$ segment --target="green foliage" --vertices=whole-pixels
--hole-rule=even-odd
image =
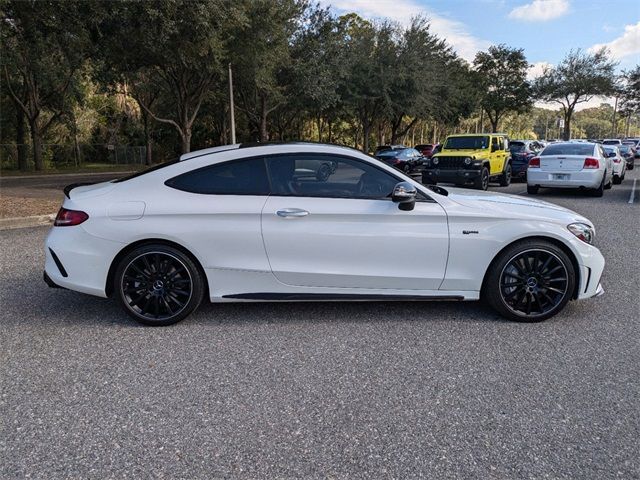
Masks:
[[[571,51],[558,66],[549,69],[536,80],[535,87],[538,98],[546,102],[555,102],[562,106],[565,125],[563,135],[565,140],[571,139],[571,121],[576,105],[590,100],[597,95],[607,96],[615,93],[615,78],[614,71],[616,63],[610,59],[607,48],[603,48],[595,53],[587,53],[580,50]]]
[[[526,77],[529,65],[522,49],[511,48],[505,45],[490,46],[487,52],[478,52],[474,60],[474,68],[477,73],[477,78],[481,86],[480,104],[487,114],[492,125],[492,131],[497,132],[500,119],[507,112],[523,113],[530,109],[533,103],[531,89]]]

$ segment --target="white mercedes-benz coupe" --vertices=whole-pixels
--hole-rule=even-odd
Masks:
[[[552,204],[511,195],[423,186],[398,170],[356,150],[341,146],[304,143],[223,146],[185,154],[179,159],[115,181],[65,187],[65,201],[46,240],[45,282],[52,285],[102,297],[115,297],[127,313],[146,325],[170,325],[190,315],[207,296],[212,302],[362,300],[477,300],[482,297],[504,317],[518,321],[542,321],[561,311],[569,300],[590,298],[604,292],[599,282],[605,263],[600,251],[592,245],[595,231],[591,221],[571,211]]]

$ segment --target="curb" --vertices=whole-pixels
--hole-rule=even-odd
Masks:
[[[49,225],[55,220],[56,214],[49,214],[45,215],[40,215],[24,217],[10,218],[4,218],[0,219],[0,230],[5,230],[38,226]]]

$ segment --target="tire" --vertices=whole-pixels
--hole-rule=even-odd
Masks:
[[[622,183],[623,177],[622,177],[618,175],[614,175],[613,180],[613,184],[615,184],[617,185]]]
[[[511,184],[512,176],[512,168],[511,164],[507,164],[503,173],[500,175],[499,180],[500,186],[506,187],[510,185]]]
[[[604,189],[611,189],[613,185],[613,175],[612,175],[609,180],[609,181],[605,186],[604,184]]]
[[[407,163],[407,164],[404,165],[403,169],[404,173],[408,175],[411,171],[412,169],[411,165]]]
[[[187,254],[170,246],[159,244],[139,246],[120,260],[114,278],[114,292],[123,310],[140,323],[152,326],[165,326],[177,323],[185,318],[197,308],[203,299],[205,288],[203,277],[194,261]]]
[[[539,191],[539,186],[527,185],[527,193],[531,195],[534,195],[538,193]]]
[[[604,191],[604,181],[605,179],[603,178],[601,183],[599,187],[595,189],[591,190],[591,192],[592,196],[597,197],[603,197]]]
[[[482,190],[486,191],[488,189],[489,179],[489,171],[486,167],[482,167],[481,173],[478,177],[474,179],[473,183],[474,189]]]
[[[332,172],[331,171],[331,167],[328,163],[323,163],[318,169],[316,172],[316,179],[321,182],[327,181]]]
[[[542,240],[524,240],[508,247],[497,256],[491,264],[485,276],[482,289],[482,298],[501,315],[510,320],[520,322],[538,322],[548,319],[561,311],[572,297],[575,290],[576,280],[576,273],[571,260],[567,254],[553,243]]]

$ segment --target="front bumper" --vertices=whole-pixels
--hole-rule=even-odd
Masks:
[[[433,168],[431,169],[426,169],[422,172],[423,184],[434,184],[438,182],[453,183],[457,183],[471,181],[480,176],[482,170],[476,169],[443,169]]]

